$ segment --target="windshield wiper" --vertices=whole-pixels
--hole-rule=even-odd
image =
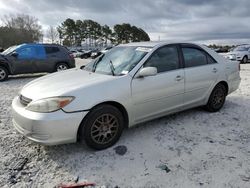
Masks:
[[[110,59],[109,63],[111,71],[113,76],[115,76],[115,72],[114,74],[115,69],[113,64],[111,60]]]

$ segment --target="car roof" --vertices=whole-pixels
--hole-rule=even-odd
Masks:
[[[135,46],[136,48],[136,46],[140,47],[138,46],[145,47],[149,47],[153,48],[157,46],[159,46],[171,44],[187,44],[201,46],[198,44],[188,42],[184,42],[170,41],[150,41],[148,42],[134,42],[125,44],[121,44],[118,46]]]

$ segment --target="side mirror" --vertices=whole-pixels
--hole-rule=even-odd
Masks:
[[[14,57],[18,57],[18,53],[16,52],[14,52],[10,55]]]
[[[145,67],[141,69],[138,73],[136,77],[138,78],[150,76],[155,76],[157,73],[157,68],[155,67]]]

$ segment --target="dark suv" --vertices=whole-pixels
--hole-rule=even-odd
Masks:
[[[24,74],[29,73],[52,72],[64,70],[75,67],[75,61],[73,56],[68,50],[68,49],[60,45],[52,44],[21,44],[23,45],[13,46],[9,48],[0,54],[0,81],[6,80],[8,77],[8,75]]]

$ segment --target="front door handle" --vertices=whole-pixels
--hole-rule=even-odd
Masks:
[[[212,72],[215,73],[217,72],[217,69],[215,68],[213,68]]]
[[[182,80],[183,78],[184,77],[179,75],[177,76],[176,76],[175,80],[178,81]]]

